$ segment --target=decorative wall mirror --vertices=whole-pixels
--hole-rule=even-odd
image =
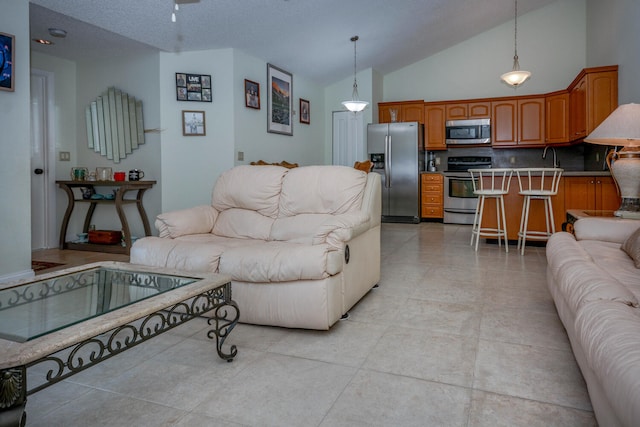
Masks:
[[[88,147],[117,164],[141,144],[144,144],[144,128],[142,106],[142,102],[134,97],[112,87],[108,89],[87,107],[85,112]]]

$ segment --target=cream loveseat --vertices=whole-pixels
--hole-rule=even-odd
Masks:
[[[246,323],[324,330],[328,329],[373,287],[380,279],[380,246],[381,182],[378,174],[369,174],[346,166],[308,166],[289,169],[279,166],[255,166],[243,165],[224,172],[215,183],[211,205],[160,214],[154,222],[160,237],[146,237],[138,240],[131,249],[130,263],[176,268],[181,270],[218,272],[231,276],[233,298],[240,308],[240,321]]]
[[[548,241],[546,253],[548,262],[547,281],[559,315],[568,334],[574,354],[587,385],[594,412],[600,426],[640,426],[640,267],[640,221],[593,217],[578,220],[574,225],[575,237],[567,232],[555,233]]]

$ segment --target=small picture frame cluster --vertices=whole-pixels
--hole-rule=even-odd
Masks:
[[[212,102],[212,98],[211,75],[181,73],[176,73],[176,95],[178,101],[187,101]]]
[[[206,134],[205,111],[182,110],[182,120],[183,136],[205,136]]]
[[[15,43],[15,36],[0,32],[0,90],[10,91],[14,91],[14,65],[15,61],[13,56]]]

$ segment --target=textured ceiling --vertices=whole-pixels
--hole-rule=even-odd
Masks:
[[[513,19],[514,13],[514,0],[178,0],[177,22],[171,23],[172,0],[30,0],[30,30],[32,38],[49,38],[57,44],[47,47],[31,42],[33,50],[72,60],[85,59],[155,50],[174,52],[226,48],[234,48],[322,84],[329,84],[353,75],[353,45],[349,38],[358,34],[360,38],[357,45],[358,70],[372,68],[383,74],[399,69]],[[518,6],[520,15],[558,0],[520,0]],[[52,27],[65,29],[69,34],[63,39],[50,38],[47,29]]]

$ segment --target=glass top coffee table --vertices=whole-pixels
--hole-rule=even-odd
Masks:
[[[238,352],[235,346],[230,346],[228,352],[223,351],[224,341],[239,320],[239,309],[231,297],[231,285],[229,276],[215,274],[186,272],[115,262],[101,262],[38,276],[34,279],[0,286],[0,425],[24,425],[26,396],[77,373],[198,316],[206,313],[213,328],[206,334],[216,341],[217,354],[224,360],[232,361]],[[37,384],[27,386],[27,368],[37,367],[42,377],[29,374],[29,381]]]

